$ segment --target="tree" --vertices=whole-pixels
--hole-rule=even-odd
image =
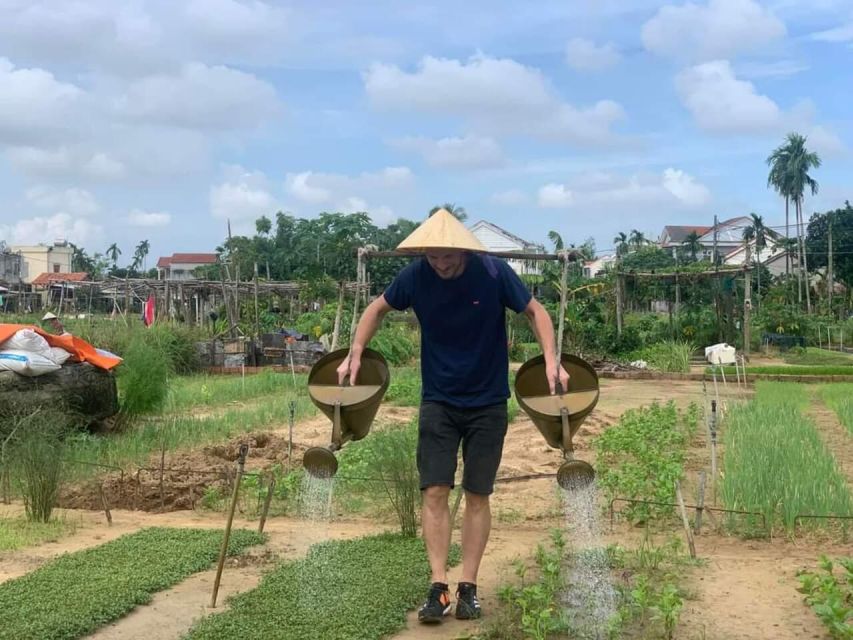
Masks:
[[[832,217],[834,254],[833,274],[835,282],[843,282],[848,289],[853,288],[853,254],[851,250],[853,246],[853,208],[849,202],[845,202],[845,207],[830,212],[816,213],[810,219],[807,230],[806,245],[807,251],[811,257],[811,263],[816,268],[822,268],[827,266],[828,247],[828,230],[830,219]]]
[[[617,257],[627,254],[629,250],[628,237],[624,232],[619,232],[614,238],[613,240],[616,250]]]
[[[698,258],[697,255],[700,250],[702,250],[702,245],[700,241],[700,236],[696,231],[692,231],[686,237],[681,246],[690,254],[693,262],[697,262]]]
[[[145,259],[149,252],[150,248],[150,244],[147,239],[140,242],[135,249],[133,267],[132,265],[132,270],[137,270],[141,264],[144,272],[145,268]]]
[[[459,221],[464,222],[467,218],[467,213],[464,207],[455,205],[454,203],[444,203],[446,204],[434,206],[429,212],[429,216],[431,216],[439,210],[443,208],[456,217]]]
[[[558,252],[564,249],[564,244],[563,240],[561,236],[557,231],[552,230],[547,233],[549,240],[553,243],[555,252]]]
[[[630,236],[629,243],[632,246],[636,249],[638,249],[647,244],[648,242],[643,233],[636,229],[632,229]]]
[[[265,216],[262,216],[256,220],[255,224],[257,233],[260,235],[266,236],[270,233],[272,226],[271,220]]]
[[[112,272],[117,268],[117,262],[118,258],[122,253],[114,241],[107,249],[105,254],[112,264]]]
[[[753,256],[753,262],[757,268],[757,294],[758,306],[760,306],[761,276],[761,269],[759,268],[761,263],[761,251],[767,247],[768,230],[763,223],[763,217],[751,212],[751,222],[744,230],[744,238],[748,237],[746,232],[750,232],[750,240],[754,241],[755,249]]]
[[[768,183],[773,185],[780,193],[793,201],[795,205],[796,222],[801,259],[800,266],[801,280],[805,286],[807,310],[811,314],[810,288],[808,281],[808,261],[805,249],[805,237],[802,213],[803,198],[807,187],[814,196],[818,191],[819,185],[808,172],[814,168],[819,168],[823,162],[817,154],[806,149],[807,138],[797,133],[789,133],[785,143],[773,151],[767,162],[771,167]]]

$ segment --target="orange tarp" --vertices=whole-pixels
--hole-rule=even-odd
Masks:
[[[47,332],[34,325],[8,324],[0,324],[0,348],[2,348],[2,343],[9,339],[18,331],[22,329],[31,329],[46,339],[50,346],[63,348],[79,360],[84,361],[103,369],[110,370],[121,363],[121,359],[98,353],[92,345],[78,337],[71,335],[58,336]]]

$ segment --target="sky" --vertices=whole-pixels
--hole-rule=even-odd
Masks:
[[[618,232],[637,229],[656,239],[665,224],[711,225],[713,221],[758,212],[769,226],[784,224],[784,204],[767,186],[766,158],[791,130],[803,133],[824,164],[813,173],[821,192],[805,201],[806,214],[838,207],[853,196],[853,0],[714,0],[674,3],[646,0],[392,2],[219,0],[85,1],[0,0],[0,240],[19,245],[66,239],[94,254],[117,242],[127,263],[138,241],[149,239],[152,257],[179,252],[212,251],[225,238],[228,219],[234,233],[252,233],[257,217],[283,211],[308,219],[324,211],[367,212],[380,227],[400,217],[421,221],[433,205],[450,201],[467,209],[470,224],[483,218],[533,242],[546,244],[550,229],[576,245],[591,236],[604,254]]]

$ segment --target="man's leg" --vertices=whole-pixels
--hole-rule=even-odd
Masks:
[[[490,500],[488,495],[481,495],[465,491],[465,509],[462,532],[463,565],[461,582],[476,584],[479,568],[489,536],[491,525]]]
[[[428,486],[423,492],[422,521],[423,533],[432,574],[432,583],[447,583],[447,563],[450,540],[450,514],[448,504],[450,486]]]

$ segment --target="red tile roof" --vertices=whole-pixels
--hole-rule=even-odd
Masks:
[[[42,273],[33,280],[31,284],[36,285],[47,285],[54,282],[78,282],[88,280],[88,274],[85,272],[74,272],[72,273]]]
[[[159,258],[157,264],[155,265],[159,268],[164,268],[170,266],[171,262],[171,257],[167,256],[164,256]]]
[[[171,258],[171,264],[188,264],[192,263],[209,264],[215,264],[218,260],[217,254],[213,253],[175,253]]]

